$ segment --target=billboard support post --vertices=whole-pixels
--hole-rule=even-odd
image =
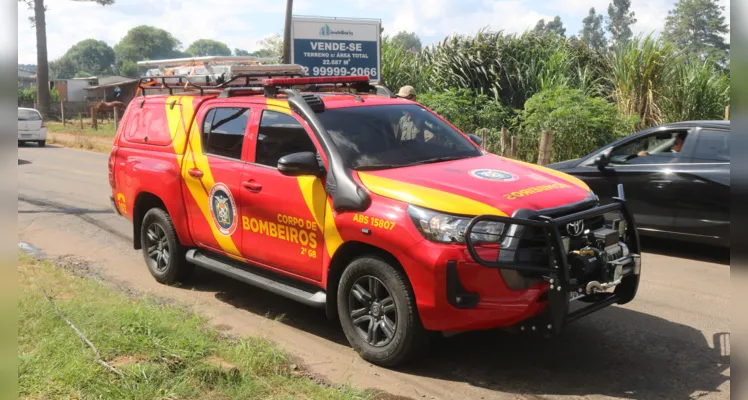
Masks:
[[[291,32],[292,18],[293,0],[287,0],[285,19],[284,33],[283,44],[283,56],[282,60],[285,65],[291,63]]]

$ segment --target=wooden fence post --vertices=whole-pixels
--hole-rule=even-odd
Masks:
[[[486,150],[488,145],[487,140],[487,133],[488,129],[486,128],[482,128],[481,131],[481,135],[482,143],[481,147]]]
[[[118,126],[118,122],[119,118],[118,113],[118,108],[116,107],[113,108],[114,127],[115,132],[117,132]]]
[[[501,129],[500,144],[500,155],[505,157],[506,153],[506,137],[507,131],[506,129],[503,125]]]
[[[730,120],[730,105],[727,105],[725,109],[725,120]]]
[[[516,159],[516,152],[517,150],[516,145],[516,141],[517,137],[516,136],[512,136],[510,142],[510,157],[514,159],[515,157]]]
[[[553,131],[548,130],[544,130],[541,135],[539,151],[538,160],[538,165],[545,165],[550,163],[551,156],[552,142],[552,137]]]
[[[80,129],[82,130],[84,129],[83,118],[83,113],[79,112],[80,125]]]
[[[66,124],[65,118],[64,105],[64,101],[61,100],[60,102],[61,110],[61,119],[64,127]]]
[[[91,114],[92,122],[92,126],[94,130],[98,130],[98,116],[94,108],[95,107],[91,107]]]

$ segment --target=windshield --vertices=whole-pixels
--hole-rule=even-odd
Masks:
[[[464,136],[425,109],[416,105],[409,104],[327,109],[317,115],[331,136],[343,158],[347,167],[355,169],[379,169],[392,168],[421,163],[480,156],[481,152]]]

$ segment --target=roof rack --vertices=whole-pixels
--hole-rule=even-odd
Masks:
[[[368,93],[392,98],[396,97],[389,89],[381,85],[371,85],[368,76],[342,76],[320,77],[306,77],[302,69],[288,68],[288,64],[275,66],[261,66],[273,68],[260,68],[246,69],[253,72],[240,73],[225,81],[219,78],[213,83],[208,75],[201,78],[194,76],[157,76],[141,78],[138,85],[140,93],[144,96],[147,90],[168,90],[171,96],[175,89],[186,91],[199,91],[200,95],[204,95],[206,90],[215,91],[220,91],[219,97],[225,98],[248,93],[256,94],[263,93],[267,97],[274,97],[285,89],[300,89],[313,92],[328,92],[345,88],[352,89],[357,93]]]

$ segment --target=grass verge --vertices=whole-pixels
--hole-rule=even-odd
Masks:
[[[334,387],[317,384],[292,367],[291,361],[276,345],[262,338],[233,339],[208,326],[204,318],[179,307],[163,304],[152,298],[135,298],[111,291],[102,282],[79,277],[19,251],[19,297],[18,366],[20,399],[185,399],[189,398],[212,399],[356,399],[376,397],[374,392],[359,391],[348,386]],[[122,374],[121,376],[97,362],[95,353],[64,320],[69,321],[97,348],[103,362]]]
[[[113,137],[107,137],[87,136],[80,133],[63,133],[52,133],[48,134],[47,143],[71,148],[77,148],[107,154],[111,153],[113,142]]]
[[[98,122],[98,129],[93,129],[90,118],[83,121],[83,129],[79,120],[68,121],[64,126],[61,122],[50,121],[46,123],[48,133],[58,133],[81,134],[87,136],[109,137],[113,138],[116,134],[113,121],[105,122]]]

